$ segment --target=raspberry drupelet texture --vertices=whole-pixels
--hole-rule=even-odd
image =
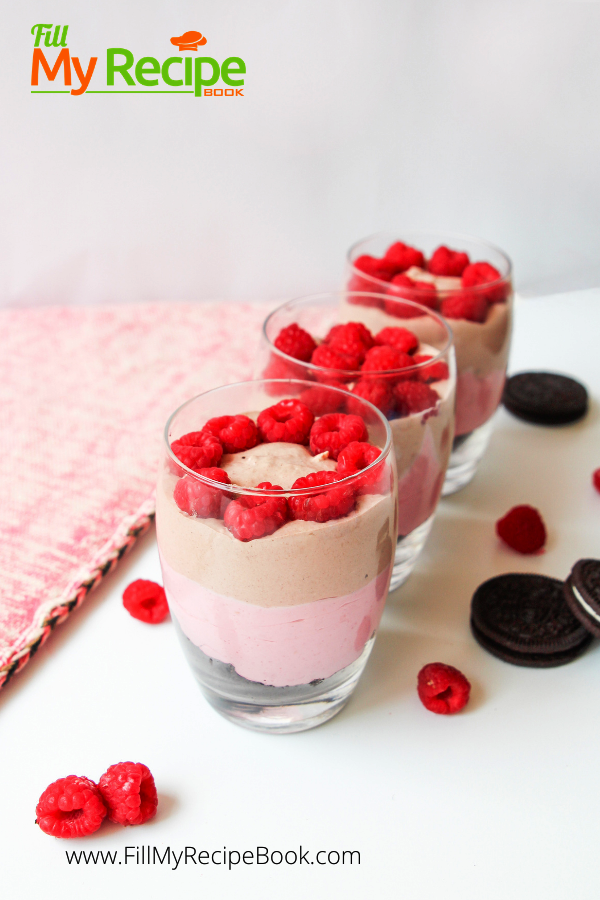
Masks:
[[[381,450],[377,447],[366,442],[352,442],[339,454],[337,473],[340,478],[355,475],[376,461],[381,455]],[[383,489],[382,481],[385,471],[383,464],[373,468],[358,481],[359,486],[362,493],[380,493]]]
[[[40,797],[36,809],[36,822],[44,833],[60,838],[74,838],[83,837],[93,833],[98,829],[107,813],[107,809],[97,785],[88,778],[71,775],[57,780],[47,787]]]
[[[311,335],[296,323],[293,323],[282,329],[274,342],[275,347],[287,355],[304,362],[309,362],[314,351],[317,345]]]
[[[223,448],[219,440],[213,435],[202,431],[189,433],[171,443],[171,450],[184,465],[193,470],[217,466],[223,454]]]
[[[273,533],[287,521],[289,517],[288,503],[285,497],[265,497],[250,495],[244,495],[233,501],[228,505],[224,515],[224,524],[235,538],[245,542],[267,536]],[[281,491],[282,487],[266,482],[257,485],[259,489],[271,491]]]
[[[332,386],[346,391],[346,387],[342,382],[334,380],[329,380],[302,391],[299,396],[300,401],[306,404],[314,415],[318,416],[339,411],[344,402],[344,397],[340,393],[327,391],[327,386]]]
[[[314,415],[306,404],[294,399],[287,399],[281,401],[277,404],[264,410],[259,414],[257,422],[260,438],[265,442],[285,442],[301,444],[307,443],[311,427],[314,421]]]
[[[330,459],[337,460],[340,452],[352,441],[366,441],[368,434],[363,418],[356,415],[347,415],[340,413],[334,413],[325,415],[316,420],[310,431],[310,448],[312,453],[316,455],[328,450]]]
[[[421,382],[411,381],[406,381],[398,383],[394,387],[394,395],[396,410],[399,416],[402,417],[415,413],[424,412],[435,407],[440,398],[436,391],[427,385]]]
[[[476,287],[492,283],[500,280],[502,276],[496,268],[485,262],[479,262],[468,265],[462,275],[462,283],[463,287],[468,288]],[[509,291],[508,283],[504,282],[481,292],[490,304],[506,301]]]
[[[226,500],[225,493],[219,489],[207,485],[188,475],[178,481],[175,487],[173,495],[177,506],[188,515],[200,518],[220,518],[223,504]],[[231,484],[229,476],[224,470],[216,467],[197,469],[199,475],[224,484]]]
[[[357,397],[366,400],[376,406],[385,416],[390,412],[394,404],[392,388],[386,379],[368,378],[362,379],[353,386],[351,393]],[[359,400],[349,397],[346,403],[347,412],[354,415],[359,415],[364,408]]]
[[[463,319],[474,322],[481,323],[486,321],[489,305],[487,299],[483,294],[468,291],[464,291],[454,296],[449,296],[442,300],[440,311],[444,317],[454,319]]]
[[[437,662],[428,664],[422,668],[418,674],[417,690],[420,700],[428,710],[438,714],[452,714],[460,711],[467,704],[470,695],[471,685],[464,675],[458,669],[446,664]]]
[[[258,433],[256,423],[246,415],[237,415],[233,416],[222,416],[210,419],[202,430],[205,434],[218,440],[221,444],[225,453],[234,453],[253,448],[258,442]]]
[[[438,276],[443,276],[460,277],[470,262],[468,255],[463,252],[454,251],[443,245],[435,250],[429,262],[428,268],[431,273]]]
[[[428,384],[449,378],[449,367],[445,361],[441,360],[430,365],[418,370],[418,380]],[[414,364],[420,364],[432,359],[432,356],[415,354],[413,357]]]
[[[542,549],[546,542],[547,534],[543,520],[538,510],[528,505],[520,505],[514,507],[503,517],[496,522],[496,533],[508,546],[520,553],[525,554],[535,553]]]
[[[367,352],[366,358],[361,368],[362,374],[373,373],[379,373],[402,369],[414,365],[412,357],[407,353],[390,346],[376,346]]]
[[[407,354],[413,354],[417,349],[419,345],[419,341],[415,334],[408,329],[400,327],[385,327],[376,336],[375,340],[377,344],[390,347]]]
[[[421,251],[402,242],[396,242],[389,247],[386,252],[384,257],[384,261],[393,266],[395,273],[401,273],[412,267],[424,268],[425,264],[424,254]]]
[[[122,762],[109,767],[99,780],[99,788],[108,811],[108,819],[122,825],[138,825],[142,824],[155,816],[158,804],[157,792],[153,776],[147,766],[141,763]]]
[[[355,348],[355,355],[347,355],[330,346],[322,343],[314,352],[311,359],[312,364],[331,371],[321,376],[317,372],[317,378],[321,381],[332,378],[332,372],[336,373],[335,377],[343,378],[342,373],[357,371],[360,367],[362,358],[364,358],[364,349],[362,346]]]
[[[292,490],[311,488],[320,489],[311,494],[289,497],[289,505],[292,518],[322,523],[345,516],[354,509],[356,501],[356,495],[353,488],[345,486],[334,486],[339,477],[336,473],[328,471],[318,471],[296,480],[292,486]],[[326,485],[332,485],[331,489],[323,490]]]
[[[342,346],[348,343],[353,344],[362,344],[365,350],[367,350],[374,346],[375,341],[372,334],[364,324],[357,322],[349,322],[344,324],[339,324],[332,327],[324,339],[324,343],[329,345],[335,349],[338,346]]]
[[[123,605],[132,617],[149,624],[158,624],[166,618],[169,610],[164,589],[156,583],[148,580],[139,579],[129,584],[123,594]]]

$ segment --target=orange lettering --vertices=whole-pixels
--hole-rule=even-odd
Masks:
[[[33,52],[31,85],[38,86],[39,70],[39,64],[41,63],[44,70],[49,81],[54,81],[62,64],[64,68],[64,75],[65,85],[71,86],[70,52],[68,48],[64,48],[59,54],[53,68],[51,69],[41,49],[36,47]]]

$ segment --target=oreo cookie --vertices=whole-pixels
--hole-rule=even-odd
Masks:
[[[588,394],[586,388],[576,380],[564,375],[548,372],[522,372],[508,378],[504,390],[502,401],[505,407],[514,415],[528,422],[545,425],[558,425],[572,423],[584,417],[588,409]]]
[[[543,575],[514,573],[497,576],[481,584],[473,595],[471,607],[471,627],[474,637],[483,648],[504,661],[517,665],[532,667],[554,667],[570,662],[583,653],[593,637],[573,614],[566,602],[561,581]]]
[[[569,607],[577,618],[592,635],[600,638],[600,560],[588,559],[582,559],[575,564],[564,586],[564,596]]]

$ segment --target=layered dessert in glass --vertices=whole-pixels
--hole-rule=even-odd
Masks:
[[[313,386],[302,393],[301,398],[317,414],[334,415],[340,411],[352,412],[362,398],[372,402],[388,420],[392,435],[398,475],[397,502],[398,536],[390,589],[398,588],[409,576],[427,539],[441,492],[453,442],[456,371],[451,330],[438,314],[412,301],[404,301],[405,312],[413,317],[376,331],[346,316],[348,310],[377,312],[387,295],[348,291],[315,295],[290,301],[273,312],[265,322],[261,347],[257,361],[256,374],[265,377],[300,377],[311,381]],[[324,388],[329,385],[347,392],[328,395]],[[420,338],[412,329],[413,320],[420,323]]]
[[[360,311],[349,299],[343,303],[342,319],[362,321],[373,330],[396,324],[406,324],[419,335],[428,322],[414,317],[407,323],[404,300],[412,299],[439,313],[448,320],[454,335],[457,369],[456,424],[454,443],[443,493],[452,494],[470,482],[487,447],[492,429],[491,419],[500,402],[505,381],[511,333],[513,296],[511,262],[502,251],[485,242],[456,235],[406,233],[402,235],[379,234],[355,244],[348,253],[345,285],[349,291],[376,291],[386,296],[379,304],[358,304]]]
[[[387,595],[396,540],[396,475],[391,433],[386,417],[368,401],[358,398],[351,412],[332,421],[312,411],[300,397],[314,386],[304,380],[249,382],[221,387],[190,400],[173,414],[166,425],[164,456],[157,487],[157,534],[165,591],[184,651],[206,698],[224,717],[253,729],[272,732],[292,732],[314,727],[335,715],[349,699],[371,651]],[[322,387],[332,405],[348,396],[342,389]]]

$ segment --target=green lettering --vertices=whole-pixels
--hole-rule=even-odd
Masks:
[[[38,47],[42,36],[45,30],[52,28],[52,23],[48,24],[37,24],[33,26],[31,30],[31,34],[35,36],[35,40],[34,47]]]
[[[209,86],[215,84],[219,78],[220,70],[219,64],[213,57],[198,57],[195,61],[195,81],[194,88],[195,96],[201,96],[203,86]],[[202,63],[210,65],[213,72],[208,80],[202,78]]]
[[[192,86],[193,82],[192,77],[192,63],[193,61],[191,57],[185,57],[185,86]]]
[[[246,72],[246,67],[244,61],[238,57],[230,57],[223,61],[221,68],[221,78],[227,85],[234,86],[244,85],[244,79],[235,79],[230,76],[233,75],[244,75]]]
[[[169,72],[170,66],[174,63],[183,63],[183,57],[170,57],[163,62],[161,72],[163,80],[168,85],[175,87],[183,86],[183,80],[171,78]],[[191,57],[190,62],[191,64]]]
[[[63,26],[62,33],[62,38],[60,35],[60,25],[55,26],[54,35],[52,41],[50,41],[50,34],[48,33],[45,38],[45,45],[49,47],[51,46],[58,47],[66,47],[66,39],[68,28],[70,26]]]
[[[160,74],[161,69],[158,60],[152,57],[143,57],[136,63],[135,70],[136,79],[141,85],[149,87],[158,85],[158,79],[150,79],[145,76]]]
[[[135,86],[135,81],[128,71],[134,63],[134,56],[129,50],[121,48],[111,48],[107,50],[107,86],[114,86],[114,78],[115,72],[119,72],[123,77],[126,83],[130,86]],[[124,56],[126,61],[119,65],[115,65],[115,58],[116,54]]]

